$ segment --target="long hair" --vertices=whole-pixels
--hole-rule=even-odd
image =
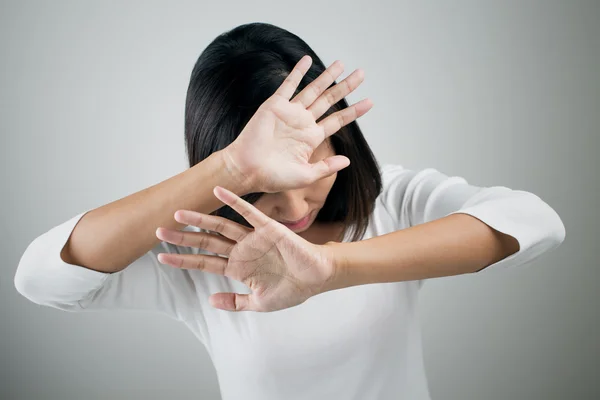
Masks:
[[[187,92],[185,111],[185,145],[190,168],[214,152],[224,149],[234,141],[262,103],[274,93],[301,58],[308,53],[312,59],[312,64],[300,83],[294,96],[325,71],[326,67],[312,49],[295,34],[271,24],[255,22],[241,25],[216,37],[203,51],[194,65]],[[350,166],[339,171],[322,209],[318,213],[316,220],[322,222],[343,222],[345,230],[353,228],[352,241],[360,240],[364,234],[377,197],[382,189],[379,166],[355,119],[330,137],[335,153],[350,158]],[[225,205],[211,213],[251,227],[244,218],[229,206]],[[342,99],[328,109],[320,120],[349,106],[346,100]],[[240,197],[252,204],[265,193],[249,193]],[[338,84],[334,81],[330,87]]]

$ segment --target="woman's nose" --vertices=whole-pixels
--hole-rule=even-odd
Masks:
[[[306,216],[310,212],[308,203],[305,201],[302,193],[298,191],[287,191],[282,193],[281,191],[276,208],[278,212],[279,220],[285,222],[294,222],[299,220]]]

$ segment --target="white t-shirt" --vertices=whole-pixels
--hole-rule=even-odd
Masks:
[[[175,268],[159,263],[156,255],[162,252],[215,254],[194,248],[176,246],[163,241],[120,272],[109,274],[66,263],[60,257],[61,250],[84,212],[42,234],[28,246],[21,259],[15,275],[15,286],[20,293],[33,302],[67,311],[80,311],[106,309],[155,310],[183,322],[206,347],[215,367],[223,400],[366,399],[430,399],[422,356],[421,337],[417,308],[419,289],[424,281],[413,281],[362,285],[321,293],[294,307],[274,312],[231,312],[213,308],[208,302],[209,295],[218,292],[250,293],[249,288],[242,283],[217,274]],[[432,168],[417,171],[406,169],[399,165],[387,164],[382,167],[383,190],[378,199],[363,240],[460,212],[472,215],[492,227],[517,239],[520,245],[518,252],[484,269],[515,267],[529,262],[545,252],[556,247],[565,239],[565,228],[558,214],[535,194],[499,186],[485,188],[471,185],[462,177],[450,177]],[[198,227],[188,226],[184,230],[199,231]]]

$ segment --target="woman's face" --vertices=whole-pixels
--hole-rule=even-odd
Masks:
[[[297,233],[305,231],[312,225],[319,211],[323,206],[332,186],[337,176],[337,172],[332,175],[319,180],[306,187],[274,193],[264,193],[253,205],[267,216],[285,225],[291,230]],[[311,157],[310,163],[315,163],[336,154],[331,144],[330,138],[328,138],[316,148]]]

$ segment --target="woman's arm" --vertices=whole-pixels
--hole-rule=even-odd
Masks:
[[[335,155],[314,164],[308,163],[312,152],[323,141],[342,127],[368,112],[372,105],[367,99],[334,113],[318,123],[316,121],[335,103],[358,87],[364,78],[359,69],[344,79],[341,85],[330,86],[343,70],[343,65],[336,61],[329,68],[291,100],[303,76],[309,68],[312,61],[309,56],[303,56],[274,94],[262,104],[235,140],[224,150],[216,152],[192,168],[161,183],[94,210],[83,216],[61,253],[61,257],[67,262],[103,272],[119,271],[147,252],[159,242],[156,236],[157,227],[176,229],[185,227],[172,218],[177,210],[191,210],[207,214],[222,206],[212,193],[212,188],[219,185],[239,195],[254,192],[275,192],[304,186],[344,168],[350,163],[345,156]]]
[[[223,205],[212,195],[212,188],[216,185],[223,185],[240,196],[250,192],[245,182],[227,162],[224,151],[217,151],[201,162],[179,174],[157,184],[123,198],[87,212],[76,225],[70,237],[61,252],[61,258],[67,263],[102,272],[116,272],[125,268],[160,242],[155,233],[158,226],[180,229],[186,226],[173,219],[174,212],[180,209],[189,209],[205,213],[210,213]]]
[[[565,236],[565,228],[558,214],[546,203],[532,193],[501,187],[481,188],[466,184],[465,180],[453,179],[433,170],[417,173],[394,168],[395,175],[386,174],[386,188],[382,194],[380,206],[399,221],[411,220],[418,223],[382,235],[356,242],[328,242],[323,245],[310,243],[272,219],[230,191],[216,187],[214,195],[241,214],[255,229],[250,229],[233,222],[192,212],[183,212],[182,217],[188,224],[219,233],[225,236],[208,235],[200,246],[216,255],[198,254],[185,255],[157,254],[158,261],[178,268],[202,270],[241,281],[251,289],[252,293],[246,294],[227,292],[212,294],[209,301],[213,307],[233,311],[273,311],[298,305],[310,297],[328,291],[362,284],[409,281],[474,272],[493,265],[514,266],[526,264],[561,243]],[[192,235],[166,231],[161,236],[165,242],[200,245]]]
[[[17,291],[34,302],[66,310],[101,309],[159,309],[183,319],[183,313],[198,309],[187,301],[197,301],[197,296],[187,295],[197,290],[184,275],[161,266],[157,259],[157,251],[189,255],[194,250],[180,242],[174,245],[161,242],[157,235],[169,231],[181,236],[186,224],[178,218],[184,209],[208,214],[223,205],[212,194],[212,188],[218,185],[228,188],[236,195],[258,192],[277,192],[304,186],[337,172],[349,164],[346,156],[335,155],[315,163],[309,161],[315,148],[345,125],[365,114],[373,105],[366,99],[317,121],[330,107],[359,86],[363,78],[359,70],[348,76],[338,85],[331,85],[343,70],[342,64],[336,61],[321,75],[294,97],[298,84],[310,66],[310,57],[306,56],[299,61],[274,94],[262,104],[234,141],[223,150],[212,153],[208,158],[170,179],[97,209],[82,213],[43,234],[30,243],[20,260],[14,280]],[[196,243],[204,234],[193,231]]]
[[[497,231],[473,216],[467,214],[457,213],[443,218],[387,234],[357,242],[342,243],[330,242],[338,275],[333,281],[336,286],[343,287],[365,284],[417,280],[476,272],[519,251],[519,243],[515,238]]]
[[[476,272],[495,266],[511,267],[528,263],[542,254],[563,242],[566,234],[563,222],[554,209],[533,193],[499,186],[486,188],[469,185],[461,177],[449,177],[435,170],[429,170],[418,173],[397,167],[386,170],[388,185],[381,198],[394,219],[410,227],[358,242],[343,243],[329,242],[326,246],[331,248],[333,261],[339,268],[339,282],[335,285],[348,286],[368,283],[418,280]]]
[[[122,309],[135,310],[157,310],[177,319],[188,319],[190,310],[198,309],[197,299],[193,294],[194,289],[184,274],[164,269],[156,259],[156,252],[185,253],[191,249],[161,243],[154,235],[158,223],[164,219],[171,221],[176,210],[187,205],[200,209],[213,210],[220,204],[206,194],[214,179],[225,182],[240,194],[246,191],[240,181],[236,186],[235,172],[224,166],[226,162],[219,154],[208,158],[182,173],[151,187],[99,208],[80,213],[34,239],[23,253],[14,277],[15,289],[31,302],[67,311]],[[172,220],[171,226],[185,228],[185,224]]]

